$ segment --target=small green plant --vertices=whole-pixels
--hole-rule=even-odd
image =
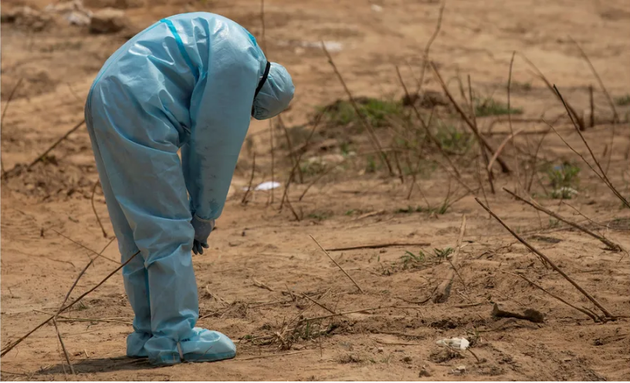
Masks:
[[[442,249],[440,249],[434,248],[434,253],[438,259],[443,260],[447,258],[448,256],[454,252],[454,249],[449,247],[448,248]]]
[[[351,210],[347,210],[344,214],[345,216],[349,216],[353,215],[358,211],[354,209],[349,209]]]
[[[560,226],[560,221],[556,219],[549,219],[549,228],[556,228]]]
[[[332,211],[317,211],[310,213],[307,217],[318,221],[322,221],[332,217],[334,215]]]
[[[326,165],[319,161],[310,161],[308,162],[302,163],[300,166],[302,173],[306,176],[312,176],[322,174],[325,170],[326,172]]]
[[[625,96],[619,97],[618,97],[615,99],[615,103],[619,106],[629,106],[630,104],[630,95],[626,94]]]
[[[368,156],[366,168],[366,173],[374,173],[377,171],[378,167],[377,162],[374,156]]]
[[[550,195],[551,198],[556,199],[570,199],[577,193],[577,189],[579,182],[579,177],[580,169],[577,165],[567,162],[565,162],[560,165],[549,166],[544,170],[552,188]]]
[[[522,114],[523,110],[520,108],[516,108],[512,107],[508,109],[506,104],[501,102],[497,101],[490,97],[483,99],[475,99],[475,113],[478,117],[506,115],[511,114],[515,115]]]
[[[397,208],[394,212],[398,214],[408,214],[416,212],[419,213],[429,213],[429,214],[433,213],[441,215],[445,214],[450,206],[449,201],[445,200],[439,207],[431,207],[415,206],[417,207],[410,206],[403,208]]]
[[[351,154],[351,150],[350,143],[346,141],[343,142],[342,141],[339,147],[343,157],[347,157]]]
[[[409,251],[405,251],[405,254],[400,258],[402,262],[402,266],[403,270],[407,270],[409,268],[414,267],[421,263],[425,262],[425,254],[421,251],[419,251],[418,255],[414,254],[413,253]]]
[[[387,116],[403,116],[404,109],[401,102],[392,100],[363,97],[355,100],[358,108],[360,112],[373,126],[377,127],[384,126]],[[357,121],[358,117],[353,106],[349,101],[340,100],[326,109],[325,115],[328,121],[336,125],[345,125]],[[322,107],[320,110],[324,110]]]
[[[470,148],[473,142],[473,136],[469,133],[460,131],[451,125],[440,123],[437,131],[435,135],[436,138],[444,149],[449,152],[457,154],[465,154]]]

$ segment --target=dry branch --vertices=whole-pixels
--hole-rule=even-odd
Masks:
[[[578,42],[573,39],[574,38],[569,37],[576,46],[585,60],[588,64],[593,74],[597,80],[602,90],[606,96],[613,113],[613,124],[619,121],[619,116],[615,106],[614,102],[597,71],[587,55]],[[590,87],[591,91],[591,99],[592,101],[592,87]],[[591,111],[593,111],[592,102],[591,102]],[[591,114],[591,119],[593,118],[593,114]]]
[[[494,175],[492,169],[490,165],[490,161],[488,155],[484,149],[483,145],[479,142],[480,153],[486,165],[486,170],[487,176],[491,191],[493,195],[495,194],[494,181],[493,183]],[[470,101],[470,112],[472,117],[472,121],[474,125],[476,131],[479,131],[476,118],[472,90],[470,75],[468,75],[467,78],[468,82],[468,86]],[[493,158],[496,157],[498,158],[498,151],[494,153]],[[480,182],[480,186],[483,187],[483,186]],[[463,88],[462,91],[463,94]]]
[[[112,259],[103,255],[102,253],[104,250],[99,253],[89,248],[77,241],[76,241],[69,237],[54,229],[49,229],[51,230],[57,234],[73,243],[90,252],[96,256],[95,260],[100,257],[101,257],[113,263],[118,264],[119,264],[119,262]],[[110,241],[106,247],[114,240],[117,238],[113,237]]]
[[[93,212],[100,227],[102,231],[104,238],[108,237],[107,233],[104,227],[96,210],[94,200],[96,189],[99,184],[100,186],[100,180],[97,180],[94,185],[92,190],[91,201],[91,205]]]
[[[595,108],[594,104],[593,87],[592,85],[589,85],[589,98],[590,110],[589,123],[589,127],[593,128],[595,125]]]
[[[415,95],[419,95],[422,88],[427,67],[430,60],[430,49],[433,43],[437,37],[440,31],[445,7],[445,3],[443,3],[440,9],[436,26],[434,32],[428,41],[423,53],[423,62],[421,74],[420,78],[418,81],[418,87]],[[414,100],[409,99],[410,103]]]
[[[375,150],[379,152],[381,159],[388,169],[390,175],[394,175],[394,172],[390,162],[377,137],[372,126],[361,112],[355,100],[337,68],[330,54],[326,48],[324,43],[322,40],[321,45],[327,57],[329,62],[333,68],[335,73],[342,85],[358,117],[364,126]]]
[[[362,249],[377,249],[389,247],[396,247],[419,246],[430,246],[430,243],[382,243],[384,244],[361,245],[344,247],[328,248],[324,250],[329,251],[342,251]]]
[[[242,199],[240,203],[244,205],[248,203],[247,198],[249,194],[252,189],[254,176],[255,174],[255,166],[256,154],[254,150],[253,157],[252,170],[247,189],[244,194]]]
[[[270,118],[269,123],[270,140],[271,160],[271,183],[273,184],[275,181],[275,160],[274,151],[275,153],[274,146],[274,136],[272,120]],[[270,191],[270,203],[273,204],[274,200],[274,189],[276,189],[272,187]]]
[[[30,163],[27,167],[29,171],[34,165],[43,160],[46,156],[50,152],[70,135],[80,128],[84,123],[85,125],[85,120],[82,120],[81,122],[76,125],[71,129],[67,132],[53,144],[43,153]]]
[[[507,105],[508,121],[511,137],[515,137],[512,124],[511,101],[511,93],[512,73],[514,60],[516,52],[517,51],[513,51],[510,63],[509,70],[508,82],[507,87]],[[515,184],[520,185],[520,169],[518,151],[515,154],[515,167],[516,177]],[[497,149],[497,154],[499,151]]]
[[[457,245],[454,253],[451,260],[449,260],[451,267],[447,276],[443,282],[439,285],[433,298],[433,303],[445,303],[448,299],[450,295],[451,288],[453,283],[455,274],[457,274],[465,288],[465,284],[463,279],[457,270],[456,266],[463,238],[466,228],[466,217],[465,214],[462,218],[462,221],[460,229],[460,234],[457,241]]]
[[[4,119],[7,112],[9,106],[13,98],[15,93],[21,84],[24,78],[20,78],[14,87],[9,95],[2,112],[2,114],[0,118],[0,126],[4,131]],[[4,169],[4,163],[0,157],[0,163],[2,175],[3,180],[6,176],[6,173]],[[1,149],[0,152],[1,154]]]
[[[573,227],[595,238],[605,244],[610,250],[617,251],[623,251],[623,248],[619,245],[577,223],[569,220],[554,212],[548,209],[534,201],[529,201],[521,197],[515,193],[505,188],[502,189],[511,195],[518,200],[527,204],[535,209],[543,212],[548,215]]]
[[[448,163],[453,170],[456,176],[462,178],[457,168],[445,152],[442,146],[435,136],[434,136],[430,130],[429,124],[426,123],[422,117],[415,103],[412,103],[412,108],[414,111],[416,116],[428,137]],[[396,70],[398,77],[400,83],[408,99],[410,96],[408,90],[401,75],[399,68],[396,65]]]
[[[60,332],[57,325],[56,319],[53,318],[52,321],[54,326],[61,346],[67,363],[73,375],[77,375],[72,364],[70,360],[70,358],[64,343]]]
[[[449,99],[466,124],[468,125],[482,146],[484,146],[489,152],[493,153],[495,152],[491,145],[488,142],[480,133],[474,124],[462,109],[457,102],[453,97],[448,89],[448,88],[441,76],[434,63],[431,63],[431,66],[445,94]],[[500,158],[497,158],[497,161],[500,165],[504,173],[510,173],[510,170],[506,163]]]
[[[140,252],[140,250],[134,254],[125,262],[118,267],[109,274],[100,282],[95,286],[80,296],[69,304],[61,308],[55,315],[51,316],[46,320],[41,323],[26,334],[3,348],[1,354],[0,352],[0,357],[5,355],[27,338],[36,331],[54,319],[56,315],[57,315],[67,310],[72,307],[86,296],[95,290],[99,287],[120,270],[135,258]]]
[[[475,198],[476,202],[490,214],[511,234],[520,242],[537,255],[544,260],[557,272],[577,289],[581,293],[604,313],[609,318],[614,318],[614,316],[600,303],[556,265],[552,260],[531,245],[515,232],[496,215],[492,210],[487,207],[477,198]]]
[[[596,322],[601,321],[598,317],[588,311],[575,306],[565,300],[554,294],[548,291],[539,285],[533,282],[527,278],[523,275],[518,273],[509,273],[511,274],[520,277],[533,286],[539,289],[554,298],[574,309],[579,311],[588,316]]]
[[[326,250],[313,236],[309,235],[311,239],[315,242],[331,261],[349,278],[358,289],[361,293],[364,293],[363,289],[359,286],[355,280],[342,268]]]
[[[302,157],[306,150],[319,124],[328,110],[330,106],[326,106],[317,116],[314,121],[313,126],[304,144],[305,151],[298,154],[298,155],[289,176],[289,178],[285,186],[279,210],[282,210],[285,201],[288,201],[288,194],[289,188],[295,176],[295,172],[297,171],[300,166],[301,161]]]
[[[507,144],[509,142],[526,129],[524,126],[523,128],[517,130],[517,131],[513,132],[507,137],[504,139],[493,156],[490,160],[487,168],[488,170],[492,169],[492,166],[496,160]]]
[[[265,31],[266,33],[265,22],[265,15],[264,4],[264,0],[261,0],[261,12],[260,17],[261,17],[262,37],[262,45],[263,51],[266,51],[266,36]]]
[[[601,174],[596,171],[586,160],[583,156],[578,153],[563,139],[562,139],[565,144],[573,151],[581,157],[587,164],[596,174],[622,202],[630,209],[630,202],[620,194],[620,193],[614,186],[608,178],[606,173],[603,169],[600,164],[587,141],[580,130],[578,125],[569,112],[569,107],[557,87],[553,84],[553,88],[557,94],[558,97],[562,102],[570,117],[575,129],[580,137],[582,141],[588,150],[593,160],[601,173]]]
[[[304,294],[301,294],[301,296],[307,299],[318,306],[331,313],[332,314],[336,315],[338,313],[333,310],[330,309],[324,305],[313,298],[310,297]]]
[[[524,55],[520,53],[521,57],[535,70],[536,74],[545,84],[550,91],[557,97],[558,95],[553,86],[539,69]],[[570,117],[574,118],[578,123],[580,130],[585,130],[584,120],[579,116],[573,107],[567,103],[566,107],[569,113]]]
[[[402,309],[414,309],[418,310],[421,307],[411,306],[380,306],[378,307],[361,309],[348,311],[344,312],[340,312],[336,314],[332,314],[323,316],[307,318],[303,319],[304,322],[326,319],[334,317],[341,316],[358,313],[363,313],[363,312],[380,310],[385,309],[399,308]]]
[[[287,148],[289,152],[289,155],[292,161],[292,165],[299,164],[298,157],[297,153],[295,153],[293,147],[292,142],[290,138],[289,132],[280,115],[278,115],[278,123],[282,128],[284,132],[287,143]],[[299,177],[300,183],[303,183],[303,173],[301,167],[298,165],[297,169]]]

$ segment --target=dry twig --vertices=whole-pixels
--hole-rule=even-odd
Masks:
[[[420,78],[417,83],[418,87],[415,95],[419,95],[423,84],[426,71],[430,61],[430,49],[433,43],[436,39],[440,31],[445,7],[445,3],[443,3],[440,9],[436,26],[434,32],[428,41],[423,53],[423,63]],[[414,100],[409,99],[410,103]]]
[[[390,175],[395,175],[391,164],[376,135],[373,128],[369,122],[361,112],[355,100],[337,68],[330,54],[326,48],[324,43],[322,40],[321,45],[323,50],[327,57],[329,62],[333,68],[335,73],[342,85],[345,91],[348,96],[352,106],[367,132],[374,149],[379,152],[381,159],[388,169]]]
[[[47,155],[49,153],[55,148],[63,141],[67,138],[84,124],[85,124],[85,119],[80,122],[67,132],[53,144],[43,153],[34,160],[27,166],[27,170],[29,170],[36,164],[43,160]]]
[[[600,319],[592,313],[588,311],[581,308],[575,306],[565,300],[554,294],[548,291],[539,285],[530,280],[523,275],[519,273],[509,273],[511,274],[520,277],[533,286],[539,289],[554,298],[574,309],[579,311],[588,316],[596,322],[600,321]]]
[[[71,238],[54,229],[49,229],[51,230],[60,236],[66,239],[80,247],[90,252],[96,256],[95,260],[100,257],[109,261],[116,264],[119,264],[120,262],[114,260],[102,254],[104,250],[99,253],[91,249],[79,242],[74,240]],[[113,237],[107,245],[106,248],[114,239],[115,241],[116,237]],[[92,259],[91,256],[90,259]]]
[[[362,245],[342,247],[330,248],[324,249],[327,251],[342,251],[362,249],[377,249],[389,247],[396,247],[419,246],[430,246],[430,243],[381,243],[383,244]],[[375,212],[378,213],[380,212]]]
[[[485,138],[482,136],[475,125],[465,113],[451,94],[446,84],[442,78],[437,68],[434,63],[431,63],[431,66],[437,78],[441,85],[442,89],[464,121],[470,128],[473,132],[475,136],[478,140],[481,146],[485,147],[490,153],[494,153],[495,151]],[[510,170],[506,163],[499,157],[497,161],[501,167],[504,173],[510,173]]]
[[[0,356],[4,356],[23,341],[36,331],[54,319],[56,315],[57,315],[67,310],[72,307],[86,296],[95,290],[99,287],[120,270],[135,258],[140,252],[140,250],[134,254],[125,262],[118,267],[109,274],[95,286],[80,296],[69,304],[61,308],[55,315],[51,316],[47,319],[31,330],[26,334],[3,348]]]
[[[64,343],[60,332],[57,325],[56,319],[53,318],[52,321],[54,326],[61,346],[67,363],[73,375],[77,375],[72,364],[70,360],[70,358]]]
[[[525,203],[530,206],[537,210],[541,211],[548,215],[573,227],[595,238],[605,244],[610,250],[617,251],[623,251],[623,248],[619,245],[600,235],[575,222],[571,221],[552,211],[548,209],[534,201],[529,201],[521,197],[515,193],[505,188],[502,189],[511,195],[518,200]]]
[[[288,194],[289,188],[295,176],[295,172],[297,171],[300,166],[301,160],[303,155],[306,151],[311,140],[319,124],[330,107],[331,106],[327,106],[317,115],[314,121],[313,126],[303,146],[304,146],[305,150],[299,153],[296,159],[295,163],[292,168],[287,182],[285,186],[279,210],[282,210],[284,203],[289,200]],[[298,216],[294,212],[294,216]],[[299,217],[297,220],[299,221]]]
[[[571,284],[604,313],[609,318],[615,318],[607,309],[585,290],[570,277],[549,258],[531,245],[515,232],[506,224],[491,210],[487,207],[477,198],[475,198],[478,204],[494,217],[502,226],[520,242],[533,252],[543,259],[557,272]]]
[[[541,71],[524,55],[520,53],[521,57],[535,70],[536,74],[545,84],[550,91],[557,97],[558,95],[551,83],[547,79]],[[573,107],[566,102],[566,107],[568,112],[570,116],[576,120],[579,126],[580,130],[585,130],[585,125],[583,120],[577,113]]]
[[[573,39],[574,38],[569,37],[570,39],[576,46],[585,60],[588,64],[593,74],[597,80],[602,90],[606,96],[609,104],[613,113],[613,124],[619,121],[619,116],[615,106],[615,104],[610,94],[604,84],[601,78],[587,55],[578,42]],[[591,88],[591,101],[592,99],[592,86]],[[591,106],[591,111],[593,111],[593,107]],[[590,104],[592,105],[592,100]]]
[[[15,93],[21,84],[24,78],[20,78],[14,87],[9,95],[2,112],[2,114],[0,118],[0,126],[4,131],[4,119],[7,112],[9,106],[13,98]],[[0,159],[0,167],[1,165],[2,178],[5,178],[7,173],[5,172],[4,168],[4,164],[1,158]]]
[[[486,165],[486,171],[491,193],[494,195],[495,194],[494,181],[493,183],[494,175],[490,163],[488,155],[480,141],[478,139],[480,153]],[[467,77],[468,82],[468,86],[470,101],[470,111],[472,119],[472,122],[476,131],[479,131],[476,117],[470,76],[469,74]],[[492,156],[498,158],[498,151]],[[463,87],[460,83],[461,90],[463,94]],[[480,185],[483,188],[482,182]]]
[[[359,286],[355,280],[340,266],[328,252],[313,236],[309,235],[311,239],[315,242],[331,261],[349,278],[358,289],[361,293],[364,293],[363,289]]]
[[[271,160],[271,179],[272,185],[275,181],[275,158],[274,151],[275,153],[274,144],[274,136],[272,120],[270,118],[269,123],[270,140]],[[273,204],[274,200],[274,189],[276,188],[271,188],[270,193],[270,203]]]
[[[290,138],[289,132],[280,115],[278,115],[278,122],[284,132],[287,143],[287,148],[289,152],[289,155],[292,161],[292,165],[299,164],[298,157],[293,148],[292,142]],[[300,183],[304,183],[303,177],[303,173],[301,167],[298,165],[297,167]]]
[[[93,212],[102,231],[104,238],[108,237],[107,233],[104,227],[96,210],[94,200],[96,189],[99,184],[100,186],[100,180],[97,180],[94,185],[92,191],[91,200],[91,204]]]
[[[453,170],[456,176],[462,178],[457,168],[451,160],[449,156],[445,153],[443,147],[437,139],[430,130],[430,126],[425,122],[420,113],[415,103],[412,103],[412,108],[416,116],[425,132],[427,136],[434,145],[449,164]],[[396,70],[399,81],[408,99],[410,96],[408,90],[401,75],[399,68],[396,65]]]
[[[457,241],[457,245],[454,253],[451,260],[453,261],[449,260],[451,267],[447,276],[441,284],[439,285],[433,298],[433,303],[444,303],[448,300],[453,282],[455,274],[457,274],[463,285],[466,289],[465,283],[463,279],[457,270],[455,265],[456,265],[461,247],[466,228],[466,218],[465,214],[462,218],[462,221],[460,229],[460,234]]]
[[[583,143],[584,143],[597,167],[601,173],[597,172],[583,156],[576,151],[563,139],[562,139],[565,144],[574,152],[579,155],[596,174],[622,202],[630,209],[630,202],[620,194],[620,193],[611,182],[608,178],[606,173],[603,169],[600,164],[590,147],[590,146],[580,130],[578,125],[569,112],[569,107],[557,87],[553,84],[553,88],[557,94],[558,97],[562,102],[569,115],[574,126]],[[556,131],[556,134],[560,135]]]
[[[511,93],[512,73],[514,60],[516,52],[517,51],[513,51],[510,63],[509,70],[509,74],[507,88],[507,106],[508,120],[511,137],[515,137],[516,136],[513,129],[512,123],[511,100]],[[518,152],[515,152],[515,167],[516,177],[515,184],[520,186],[520,172],[519,168],[520,168]],[[499,152],[499,150],[496,151]]]
[[[241,201],[241,204],[244,205],[248,203],[247,198],[249,194],[252,189],[254,176],[255,174],[256,154],[254,151],[253,156],[252,170],[251,175],[248,184],[247,190],[245,192]]]

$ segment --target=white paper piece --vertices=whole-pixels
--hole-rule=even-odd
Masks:
[[[260,191],[260,190],[265,191],[274,189],[279,187],[282,185],[278,182],[274,182],[269,181],[261,183],[257,186],[256,186],[255,190]]]
[[[442,339],[437,341],[436,343],[441,346],[445,346],[450,347],[455,349],[466,350],[469,346],[470,344],[468,340],[464,338],[452,338],[450,339]]]

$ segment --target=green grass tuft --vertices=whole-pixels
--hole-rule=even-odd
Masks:
[[[377,127],[384,126],[386,121],[387,116],[402,116],[404,111],[403,106],[401,102],[384,99],[368,98],[357,98],[356,101],[359,111],[369,122],[373,126]],[[345,125],[356,122],[359,119],[353,106],[349,101],[339,100],[329,108],[325,113],[327,120],[331,123],[337,125]]]
[[[522,108],[511,107],[508,111],[507,104],[497,101],[489,97],[484,99],[475,99],[475,112],[476,116],[481,117],[492,116],[509,115],[507,114],[518,115],[523,113]]]
[[[625,96],[619,97],[618,97],[615,99],[615,103],[619,106],[629,106],[630,104],[630,95],[626,94]]]

